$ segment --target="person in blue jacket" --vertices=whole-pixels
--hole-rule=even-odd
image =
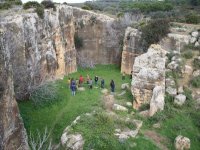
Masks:
[[[76,92],[76,81],[72,78],[71,82],[71,86],[70,87],[72,92],[72,96],[75,96]]]

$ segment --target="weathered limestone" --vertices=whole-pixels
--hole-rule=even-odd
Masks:
[[[136,57],[143,52],[141,48],[140,40],[141,34],[138,30],[130,27],[128,27],[125,32],[124,40],[124,44],[123,48],[121,64],[121,72],[125,72],[127,74],[131,74],[132,68],[135,58]]]
[[[181,135],[180,135],[176,137],[175,142],[175,149],[178,150],[189,150],[190,148],[190,139],[186,137],[184,137]]]
[[[1,30],[0,33],[0,149],[3,150],[28,150],[28,146],[26,133],[21,117],[19,113],[18,107],[15,99],[15,95],[13,85],[13,77],[12,72],[10,52],[8,48],[8,45],[5,40],[6,33]]]
[[[120,47],[121,49],[120,42],[121,38],[124,33],[123,29],[121,28],[119,23],[115,19],[105,15],[96,13],[78,8],[73,8],[73,14],[75,18],[76,28],[76,32],[79,38],[80,37],[83,41],[83,47],[82,47],[77,50],[78,54],[78,63],[81,64],[93,63],[94,64],[120,64],[121,54]]]
[[[164,102],[165,88],[162,86],[156,86],[153,90],[153,95],[151,99],[150,104],[149,116],[153,116],[156,112],[164,110],[164,108],[165,100]]]
[[[135,62],[133,66],[133,73],[132,86],[131,88],[133,96],[134,94],[135,100],[132,106],[136,109],[138,109],[141,105],[146,103],[150,103],[151,98],[153,89],[157,86],[161,86],[161,87],[165,88],[165,52],[161,47],[160,45],[151,45],[147,53],[141,55],[137,57],[136,56]]]
[[[18,15],[6,16],[1,19],[0,27],[5,33],[5,43],[10,52],[12,61],[14,82],[15,92],[18,99],[22,99],[28,92],[33,85],[37,85],[46,80],[51,79],[63,77],[66,74],[71,73],[76,71],[76,52],[74,44],[74,38],[75,30],[73,12],[72,7],[64,5],[58,5],[56,13],[52,10],[45,10],[44,19],[39,18],[36,13],[16,14]]]

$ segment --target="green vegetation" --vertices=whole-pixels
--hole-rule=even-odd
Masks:
[[[120,5],[120,7],[122,10],[126,10],[127,12],[127,10],[138,9],[142,11],[142,12],[146,12],[161,11],[169,11],[173,9],[173,5],[171,3],[163,1],[163,2],[156,1],[152,1],[148,2],[149,1],[134,2],[126,1],[122,1]]]
[[[194,77],[191,81],[191,85],[196,88],[200,88],[200,76],[196,76],[198,77]]]
[[[56,7],[52,1],[42,1],[41,4],[42,6],[43,4],[44,8],[49,9],[49,8],[53,8],[54,11],[56,11]]]
[[[77,33],[74,35],[74,43],[75,43],[75,48],[78,49],[82,48],[84,45],[83,45],[83,39],[81,37],[79,37]],[[81,25],[81,24],[80,24]],[[82,26],[81,27],[82,27]]]
[[[147,51],[147,49],[151,44],[155,44],[161,40],[162,38],[166,36],[169,31],[169,20],[163,19],[157,19],[149,21],[147,25],[143,26],[141,29],[142,33],[141,38],[143,45],[144,49],[146,49]]]
[[[51,133],[51,137],[52,137],[54,141],[58,142],[64,129],[68,125],[80,114],[93,111],[94,109],[102,106],[100,89],[95,89],[89,90],[86,85],[83,85],[87,88],[85,92],[78,92],[75,97],[71,96],[70,88],[68,88],[67,81],[68,77],[65,77],[64,80],[59,80],[56,82],[58,89],[58,99],[48,105],[44,105],[41,107],[36,107],[33,102],[29,100],[21,102],[19,104],[20,111],[26,128],[28,133],[32,132],[33,134],[37,134],[36,129],[43,131],[46,126]],[[82,76],[86,77],[88,73],[92,78],[96,75],[101,76],[99,77],[104,77],[105,81],[105,88],[110,89],[109,84],[111,79],[114,79],[116,86],[116,92],[121,92],[121,89],[120,89],[122,82],[119,68],[112,65],[107,66],[98,66],[94,69],[81,69],[76,73],[71,74],[70,77],[79,78],[79,75],[84,75]],[[128,76],[124,82],[130,82]]]
[[[200,59],[196,58],[195,58],[193,62],[193,65],[195,69],[200,69]]]
[[[11,8],[13,5],[22,5],[22,4],[21,0],[5,0],[5,2],[1,3],[0,4],[0,10],[3,10]]]
[[[190,13],[185,16],[186,23],[196,24],[200,23],[200,16],[198,14],[194,13]]]
[[[188,59],[192,59],[194,55],[192,51],[191,50],[187,50],[183,52],[182,55],[184,58]]]
[[[91,8],[89,6],[85,5],[80,8],[87,10],[91,10]]]
[[[35,11],[40,18],[43,18],[44,16],[44,9],[43,5],[42,5],[35,1],[30,1],[26,3],[25,4],[24,2],[23,9],[35,8]]]

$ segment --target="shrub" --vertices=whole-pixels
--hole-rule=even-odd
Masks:
[[[46,83],[44,84],[43,84],[33,89],[30,93],[30,99],[36,107],[37,106],[42,106],[46,104],[49,104],[53,102],[58,100],[58,88],[56,84],[50,83]]]
[[[34,8],[42,6],[37,2],[35,1],[30,1],[26,3],[24,3],[23,8],[24,9]]]
[[[17,5],[22,5],[22,1],[20,0],[15,0],[14,4]]]
[[[187,14],[185,17],[185,19],[186,23],[197,24],[200,22],[200,18],[197,14],[193,13],[189,13],[191,14]]]
[[[77,35],[79,34],[75,34],[74,36],[75,48],[78,49],[82,48],[83,46],[83,39],[82,38]]]
[[[195,58],[193,62],[193,65],[195,69],[200,69],[200,59],[196,58]]]
[[[153,44],[158,43],[161,39],[167,35],[168,32],[169,34],[169,20],[165,19],[157,19],[153,20],[150,20],[148,24],[141,28],[142,33],[141,38],[142,42],[141,40],[144,50],[147,50],[150,45]]]
[[[40,7],[36,7],[35,12],[36,10],[37,15],[41,18],[45,17],[44,16],[44,9],[41,5]]]
[[[85,5],[80,8],[87,10],[91,10],[92,8],[86,5]]]
[[[56,11],[56,8],[53,2],[51,1],[42,1],[41,3],[44,7],[45,8],[50,9],[48,8],[53,8],[54,11]]]
[[[193,58],[193,52],[190,50],[186,50],[188,51],[185,51],[182,55],[184,58],[189,59]]]
[[[200,88],[200,76],[196,76],[198,77],[194,77],[191,81],[192,86],[196,88]]]
[[[2,10],[11,8],[11,4],[8,2],[4,2],[6,3],[0,3],[0,9],[2,9]]]

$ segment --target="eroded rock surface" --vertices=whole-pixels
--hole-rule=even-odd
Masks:
[[[152,96],[153,90],[156,86],[160,86],[164,88],[165,90],[165,52],[161,47],[160,45],[151,45],[147,53],[141,55],[137,57],[136,56],[135,62],[133,66],[133,73],[132,86],[131,88],[133,96],[134,94],[135,100],[132,106],[136,109],[138,109],[141,105],[146,103],[150,103],[151,98]]]
[[[5,39],[6,33],[1,31],[0,32],[0,149],[3,150],[28,150],[27,138],[26,133],[18,108],[17,103],[15,99],[15,95],[13,85],[13,77],[12,72],[10,52],[8,48],[8,44],[6,44]]]

